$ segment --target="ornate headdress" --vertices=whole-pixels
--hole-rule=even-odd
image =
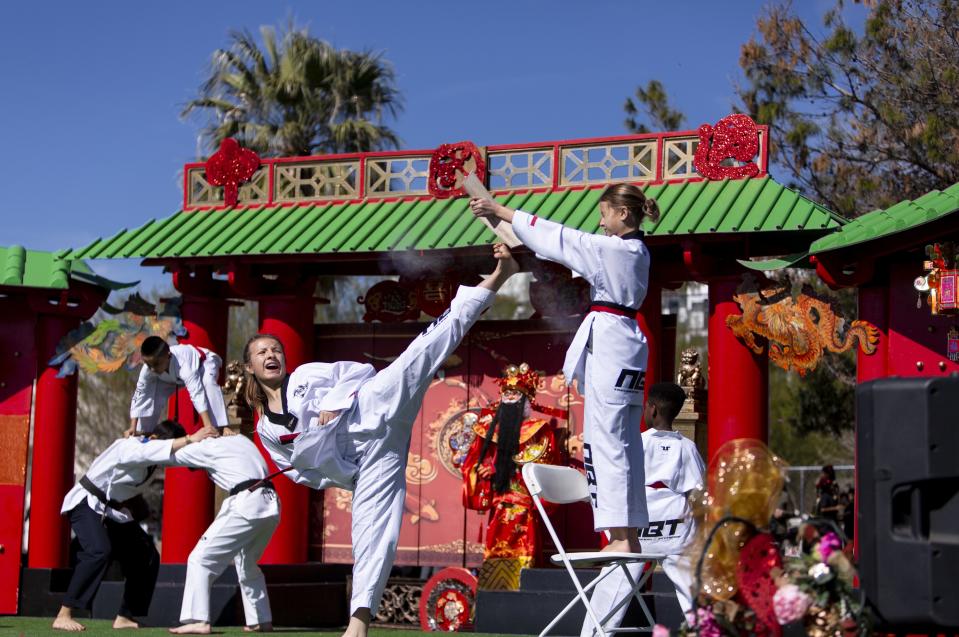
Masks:
[[[496,380],[502,391],[511,390],[515,390],[524,394],[530,402],[534,401],[540,376],[537,372],[531,369],[528,364],[523,363],[518,366],[511,364],[504,369],[503,376]]]

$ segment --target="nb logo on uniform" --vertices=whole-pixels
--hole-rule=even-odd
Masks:
[[[671,448],[669,445],[659,445],[661,446],[661,450],[665,452],[669,451],[670,447]]]
[[[677,526],[683,523],[684,519],[671,519],[662,521],[651,521],[647,527],[640,530],[640,537],[647,538],[670,537],[676,535]]]
[[[294,389],[293,396],[297,398],[301,398],[301,397],[305,396],[307,388],[307,384],[305,383],[298,386]]]
[[[589,444],[584,444],[583,451],[583,458],[589,492],[592,500],[594,508],[598,507],[597,480],[592,458],[591,448]]]
[[[620,391],[634,392],[643,390],[646,372],[642,370],[628,369],[622,369],[620,374],[616,382],[615,388]]]
[[[432,322],[427,327],[422,334],[424,335],[428,334],[448,316],[451,308],[448,308]]]

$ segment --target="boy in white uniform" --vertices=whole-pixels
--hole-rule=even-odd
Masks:
[[[672,423],[680,411],[686,398],[685,390],[673,383],[657,383],[649,388],[644,416],[649,428],[642,434],[645,453],[646,494],[651,523],[639,533],[645,552],[667,556],[663,563],[663,570],[674,586],[681,609],[685,613],[693,608],[691,591],[694,581],[694,565],[690,556],[684,554],[684,550],[694,536],[694,525],[688,500],[689,493],[704,486],[704,462],[693,442],[672,429]],[[632,591],[622,572],[610,575],[594,590],[591,603],[599,618],[603,618],[616,603]],[[604,625],[618,628],[627,610],[627,605],[623,605]],[[590,637],[594,631],[593,623],[587,618],[582,628],[581,637]],[[638,563],[629,566],[632,578],[638,579],[642,567]]]
[[[272,619],[265,579],[257,563],[279,522],[280,516],[279,502],[268,474],[266,463],[253,442],[241,435],[230,435],[210,439],[175,452],[170,464],[206,470],[215,484],[230,494],[223,502],[215,520],[204,533],[189,556],[180,621],[185,624],[169,631],[176,634],[210,634],[210,591],[213,583],[232,561],[236,568],[248,631],[263,632],[272,630]]]
[[[345,634],[349,637],[364,637],[380,600],[393,563],[404,508],[406,464],[413,424],[431,380],[442,364],[459,345],[468,330],[493,301],[495,293],[518,268],[505,245],[494,246],[497,269],[476,287],[460,286],[448,310],[427,327],[394,362],[378,373],[369,365],[350,362],[302,364],[287,378],[282,346],[274,336],[256,335],[247,343],[245,355],[250,401],[261,413],[257,428],[260,439],[279,469],[291,468],[286,476],[317,489],[335,486],[352,491],[352,533],[354,564],[350,622]]]
[[[73,619],[73,610],[89,608],[112,558],[121,563],[125,579],[123,598],[113,628],[138,628],[134,617],[147,615],[159,567],[159,556],[151,538],[140,528],[138,521],[149,514],[142,494],[157,465],[169,460],[173,452],[192,442],[204,439],[210,432],[198,431],[188,437],[177,423],[165,421],[158,424],[150,436],[124,438],[115,441],[92,462],[86,473],[65,496],[60,513],[69,515],[71,525],[80,546],[77,562],[59,612],[53,623],[54,629],[76,632],[85,630],[84,626]]]
[[[211,350],[191,345],[169,345],[159,336],[150,336],[141,344],[141,355],[144,361],[131,402],[131,424],[125,435],[132,435],[136,432],[149,433],[162,418],[162,411],[178,387],[185,386],[195,408],[208,432],[218,435],[218,427],[228,426],[225,404],[218,378],[222,363],[221,357]]]
[[[584,398],[584,464],[592,498],[595,530],[608,532],[610,543],[602,550],[622,552],[641,552],[637,531],[648,523],[643,474],[643,450],[640,427],[648,352],[646,338],[638,325],[637,314],[646,294],[651,260],[639,227],[643,217],[658,218],[657,203],[632,184],[619,184],[608,188],[599,198],[600,226],[607,236],[591,235],[485,199],[471,199],[471,208],[476,216],[492,216],[512,224],[515,235],[541,258],[560,263],[590,282],[591,308],[568,348],[563,370],[568,385],[577,379]]]

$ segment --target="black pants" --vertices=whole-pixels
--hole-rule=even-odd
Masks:
[[[86,609],[90,607],[111,560],[115,559],[120,562],[125,580],[123,599],[117,614],[129,618],[147,615],[159,568],[159,555],[151,538],[134,522],[120,524],[108,518],[101,521],[101,516],[90,508],[84,501],[69,512],[69,519],[80,546],[77,562],[62,604],[72,609]]]

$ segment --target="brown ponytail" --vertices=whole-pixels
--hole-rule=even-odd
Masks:
[[[644,216],[655,222],[659,219],[660,211],[656,200],[651,197],[647,197],[639,187],[625,183],[608,186],[598,201],[608,203],[615,208],[624,207],[630,212],[637,227],[641,224]]]
[[[243,355],[244,392],[243,397],[248,406],[252,409],[263,413],[267,404],[267,396],[262,386],[256,378],[254,374],[247,369],[251,361],[249,350],[251,345],[256,341],[262,339],[271,339],[278,343],[282,349],[283,345],[279,338],[274,335],[266,333],[257,333],[250,337],[244,346]]]

